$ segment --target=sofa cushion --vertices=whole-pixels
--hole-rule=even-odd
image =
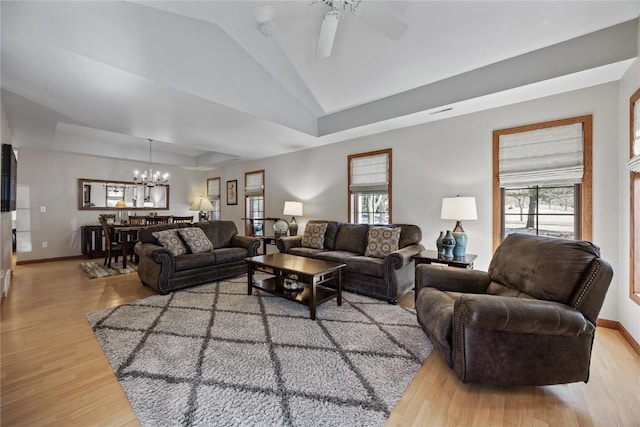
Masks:
[[[367,246],[365,253],[365,256],[379,258],[383,258],[393,252],[398,250],[398,246],[401,230],[401,228],[397,227],[371,226],[368,231]]]
[[[188,247],[192,253],[196,254],[197,253],[208,252],[214,249],[212,243],[203,231],[202,229],[195,227],[191,227],[189,228],[179,229],[178,231]]]
[[[288,254],[306,257],[317,258],[317,254],[318,254],[325,251],[324,249],[319,249],[300,247],[293,247],[288,250]]]
[[[301,243],[302,247],[312,248],[317,249],[324,249],[324,238],[327,227],[327,223],[307,223],[305,229],[304,235],[303,235]]]
[[[201,221],[195,224],[195,226],[203,230],[206,235],[212,243],[215,248],[221,248],[230,247],[232,239],[237,235],[237,228],[234,221],[211,220],[207,221]]]
[[[188,254],[175,257],[175,271],[182,271],[204,267],[212,266],[216,264],[216,255],[212,252],[202,252],[204,253]]]
[[[315,258],[327,261],[339,263],[346,263],[347,259],[351,258],[358,255],[358,254],[352,252],[344,251],[323,251],[318,253],[313,257]]]
[[[382,278],[383,274],[384,260],[380,258],[374,258],[366,256],[351,256],[345,260],[346,266],[346,271],[376,277]]]
[[[162,247],[168,250],[175,256],[186,254],[188,252],[187,248],[178,234],[176,229],[166,229],[168,230],[155,231],[151,233],[158,241]]]
[[[369,225],[365,224],[356,224],[344,223],[341,224],[336,237],[335,250],[353,252],[362,255],[365,253],[367,242],[367,237]]]

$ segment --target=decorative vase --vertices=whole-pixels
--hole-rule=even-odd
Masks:
[[[453,257],[453,250],[455,246],[456,242],[455,239],[452,234],[451,230],[447,230],[445,235],[442,239],[442,244],[444,251],[443,257],[448,259],[452,259]]]
[[[442,240],[444,236],[444,232],[440,230],[440,234],[436,241],[436,244],[438,255],[444,255],[444,248],[442,244]]]

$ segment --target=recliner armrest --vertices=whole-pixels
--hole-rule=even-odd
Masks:
[[[468,327],[479,330],[490,330],[541,335],[553,335],[574,336],[586,333],[592,333],[596,327],[585,318],[581,312],[563,304],[554,302],[534,299],[491,295],[463,294],[456,300],[454,308],[454,325],[461,323]]]
[[[444,265],[420,264],[416,266],[415,276],[415,293],[417,297],[419,290],[425,287],[432,287],[444,291],[448,291],[479,294],[485,293],[491,281],[487,272],[443,266]]]

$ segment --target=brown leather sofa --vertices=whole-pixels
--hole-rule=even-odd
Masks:
[[[324,237],[324,246],[321,250],[302,246],[302,235],[279,238],[277,242],[278,251],[285,253],[347,264],[342,274],[342,284],[344,290],[384,300],[395,305],[396,301],[414,288],[415,272],[415,264],[412,256],[425,249],[420,243],[422,236],[421,230],[417,225],[401,224],[393,224],[386,227],[401,227],[398,245],[399,249],[382,258],[377,258],[365,256],[369,228],[368,224],[360,224],[342,223],[334,221],[313,220],[308,223],[327,223],[327,227]]]
[[[163,294],[179,289],[202,284],[248,272],[245,258],[257,255],[261,240],[251,237],[237,235],[237,227],[233,221],[203,221],[195,224],[181,223],[156,225],[147,227],[140,230],[134,250],[139,257],[138,275],[143,284],[154,288]],[[188,251],[184,254],[176,255],[161,245],[159,240],[151,233],[164,230],[199,227],[213,244],[213,249],[202,253],[192,253]]]
[[[418,321],[433,344],[462,382],[508,385],[545,385],[588,381],[591,353],[596,327],[596,319],[601,308],[613,274],[611,266],[601,258],[599,248],[590,242],[559,239],[512,233],[497,248],[487,272],[423,264],[416,267],[416,307]]]

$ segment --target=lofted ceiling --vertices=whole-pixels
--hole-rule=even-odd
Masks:
[[[638,55],[638,1],[362,1],[354,13],[342,11],[331,56],[322,59],[314,55],[323,16],[330,9],[321,1],[148,1],[1,1],[1,71],[2,103],[12,131],[14,146],[47,149],[106,157],[149,160],[149,139],[153,140],[153,162],[205,169],[230,161],[262,158],[598,84],[618,80]],[[391,38],[369,19],[373,15],[406,25],[405,33]]]

